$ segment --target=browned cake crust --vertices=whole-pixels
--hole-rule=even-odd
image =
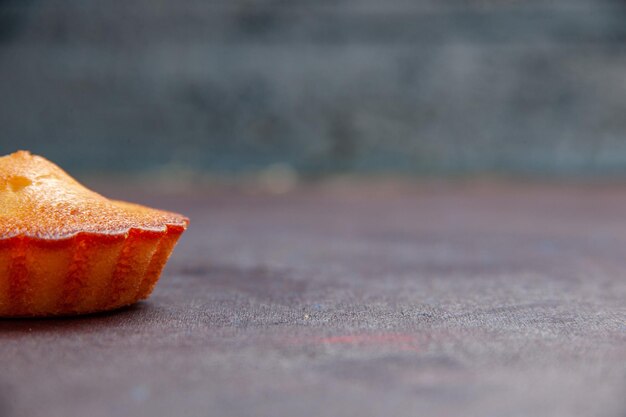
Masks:
[[[149,296],[177,241],[188,225],[188,219],[181,215],[128,203],[110,200],[84,187],[57,166],[43,158],[22,151],[0,158],[0,316],[38,316],[79,314],[113,309],[136,302]]]

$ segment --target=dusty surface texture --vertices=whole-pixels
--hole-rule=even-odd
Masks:
[[[433,184],[309,187],[281,195],[215,189],[193,195],[181,191],[177,195],[119,190],[112,195],[188,214],[192,221],[153,296],[146,302],[111,314],[71,319],[0,321],[0,416],[282,416],[358,415],[363,416],[624,416],[626,412],[626,186]]]

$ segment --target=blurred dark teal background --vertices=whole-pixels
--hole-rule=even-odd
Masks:
[[[310,177],[341,173],[394,173],[416,175],[516,174],[538,176],[626,176],[626,2],[595,0],[457,1],[453,0],[231,1],[126,0],[122,1],[70,0],[0,0],[0,147],[3,154],[24,148],[46,156],[72,171],[104,173],[111,172],[187,171],[222,175],[256,173],[276,164]]]

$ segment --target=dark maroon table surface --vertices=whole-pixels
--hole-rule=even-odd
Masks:
[[[468,416],[626,416],[626,185],[609,185],[461,183],[335,183],[301,187],[279,195],[253,188],[198,187],[194,190],[103,185],[108,194],[187,214],[192,220],[150,300],[119,311],[89,317],[35,320],[0,320],[0,416],[59,417],[86,416]]]

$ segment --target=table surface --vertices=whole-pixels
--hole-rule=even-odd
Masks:
[[[626,185],[427,182],[409,184],[389,182],[355,183],[336,181],[328,184],[303,186],[280,195],[253,188],[200,187],[173,191],[111,186],[108,194],[186,213],[192,220],[151,299],[120,311],[78,318],[0,321],[0,416],[17,416],[339,416],[622,416],[626,414]]]

